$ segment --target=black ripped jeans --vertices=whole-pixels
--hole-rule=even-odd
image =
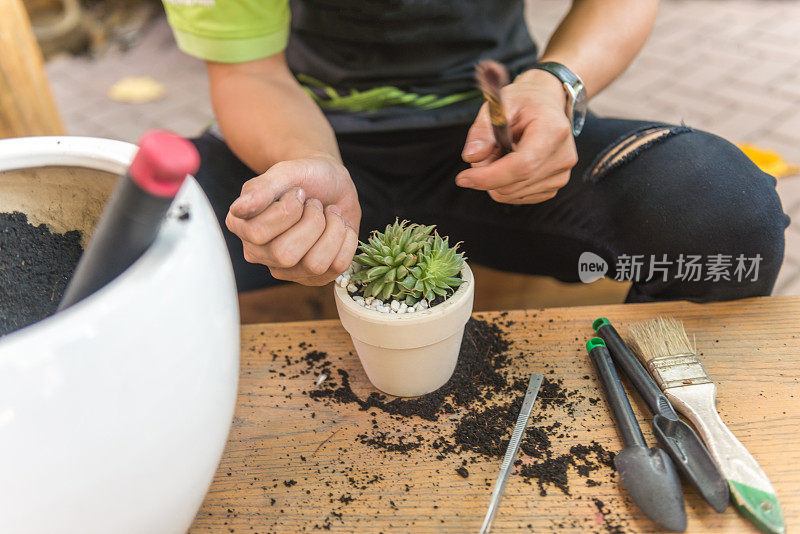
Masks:
[[[397,218],[437,225],[441,234],[451,236],[451,242],[461,241],[469,261],[504,270],[552,276],[564,282],[579,282],[580,259],[600,270],[607,263],[607,276],[634,282],[626,300],[633,302],[684,299],[699,301],[725,300],[770,294],[784,255],[784,231],[790,220],[782,209],[773,177],[761,172],[734,144],[711,134],[681,126],[589,116],[582,134],[576,140],[579,159],[568,184],[551,200],[535,205],[511,205],[496,203],[484,192],[456,187],[453,177],[466,166],[460,155],[469,125],[410,131],[339,135],[338,140],[343,159],[357,187],[362,210],[361,238]],[[276,284],[264,266],[245,263],[240,241],[224,227],[224,217],[244,182],[255,175],[216,137],[208,133],[195,140],[203,161],[197,179],[209,197],[225,233],[240,292]],[[628,142],[652,131],[653,127],[663,127],[667,133],[630,151]],[[614,163],[597,165],[606,159]]]

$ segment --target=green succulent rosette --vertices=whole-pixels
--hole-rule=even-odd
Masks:
[[[374,297],[383,301],[391,299],[401,301],[411,306],[422,300],[432,301],[438,296],[445,297],[459,287],[462,281],[459,275],[465,259],[462,253],[458,252],[458,244],[450,247],[448,238],[443,238],[434,231],[435,225],[426,226],[396,220],[393,224],[387,225],[383,232],[374,231],[366,243],[360,242],[359,252],[353,260],[357,270],[349,280],[362,284],[364,297]]]

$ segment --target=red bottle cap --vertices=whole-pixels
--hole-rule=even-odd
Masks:
[[[173,133],[161,130],[151,130],[142,136],[139,143],[139,148],[129,169],[129,174],[132,180],[145,191],[156,196],[171,198],[175,196],[187,175],[195,173],[199,167],[200,161],[200,156],[193,144],[188,140]]]

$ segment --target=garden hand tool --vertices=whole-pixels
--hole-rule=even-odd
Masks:
[[[154,241],[164,216],[187,175],[193,173],[198,169],[200,161],[198,152],[188,140],[166,131],[151,131],[144,134],[139,143],[139,149],[126,174],[121,177],[107,204],[88,244],[68,284],[58,309],[61,310],[83,299],[103,287],[133,264],[149,247]]]
[[[681,322],[674,319],[658,318],[649,322],[633,325],[629,330],[635,353],[646,366],[668,398],[697,428],[713,457],[717,462],[730,488],[731,495],[740,512],[764,532],[780,534],[785,532],[785,521],[774,489],[766,475],[749,452],[730,431],[720,417],[716,409],[716,387],[703,368]]]
[[[620,380],[615,370],[607,348],[603,340],[596,337],[589,340],[586,346],[597,372],[625,447],[622,451],[615,455],[614,463],[624,486],[636,505],[652,520],[668,530],[683,532],[686,528],[687,520],[679,478],[669,457],[664,451],[656,447],[648,448]]]
[[[652,426],[654,434],[663,448],[670,456],[678,470],[692,483],[711,506],[718,512],[723,512],[727,507],[730,497],[727,483],[709,452],[692,428],[678,417],[668,399],[623,340],[607,318],[599,318],[592,324],[596,332],[605,342],[615,363],[621,367],[653,414]]]
[[[532,373],[527,390],[504,457],[501,466],[500,472],[496,480],[493,490],[489,507],[480,530],[480,534],[485,534],[489,532],[499,506],[515,458],[521,445],[521,441],[531,413],[533,405],[543,380],[543,374]]]

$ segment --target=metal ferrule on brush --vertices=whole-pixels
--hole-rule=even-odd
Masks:
[[[507,125],[507,121],[504,108],[502,103],[493,95],[484,91],[484,97],[488,103],[490,121],[493,126],[504,127]]]
[[[507,69],[501,64],[494,61],[481,61],[476,67],[476,81],[488,104],[489,116],[495,140],[502,153],[506,154],[512,152],[512,138],[501,95],[502,88],[508,84],[510,79]]]
[[[678,387],[708,383],[712,382],[697,357],[692,353],[682,354],[655,358],[647,363],[648,369],[662,390]]]

